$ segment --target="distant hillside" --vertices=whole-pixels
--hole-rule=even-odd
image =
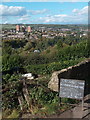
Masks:
[[[55,24],[18,24],[20,25],[28,26],[29,25],[35,29],[36,28],[40,27],[44,27],[49,28],[50,27],[55,29],[58,28],[56,29],[61,28],[65,28],[69,29],[67,28],[71,29],[76,30],[74,29],[79,29],[80,27],[84,29],[87,29],[88,27],[88,25],[83,24],[79,24],[73,25],[75,24],[70,25],[70,24],[65,25]],[[17,24],[0,24],[0,29],[2,26],[2,29],[15,29],[15,27]]]

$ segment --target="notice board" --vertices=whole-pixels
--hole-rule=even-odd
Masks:
[[[83,80],[67,79],[60,79],[60,88],[59,97],[64,98],[68,98],[77,99],[81,99],[82,100],[84,96],[84,91],[85,81]]]

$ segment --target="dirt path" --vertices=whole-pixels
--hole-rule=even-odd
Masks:
[[[57,117],[62,118],[83,118],[81,119],[88,118],[90,120],[90,94],[85,97],[83,109],[82,108],[82,103],[81,103],[77,106],[72,109],[68,110],[60,115],[60,116]]]

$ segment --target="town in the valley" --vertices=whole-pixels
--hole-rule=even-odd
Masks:
[[[72,36],[74,37],[79,36],[80,38],[84,36],[88,36],[88,26],[86,25],[30,25],[32,26],[28,25],[22,25],[24,24],[18,25],[13,25],[12,23],[12,25],[1,25],[1,30],[3,31],[0,31],[0,36],[1,36],[3,40],[8,39],[14,39],[16,38],[23,39],[23,38],[31,40],[36,40],[41,36],[43,38],[47,38],[52,39],[56,37],[61,37]],[[9,30],[8,27],[8,26],[9,26]],[[7,27],[4,27],[5,26]]]

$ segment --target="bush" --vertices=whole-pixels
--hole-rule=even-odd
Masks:
[[[45,64],[33,65],[29,65],[24,68],[28,71],[26,72],[31,72],[37,74],[51,74],[52,72],[60,70],[68,67],[76,64],[83,60],[85,58],[79,58],[81,59],[71,60],[59,62],[54,62],[50,64]]]

